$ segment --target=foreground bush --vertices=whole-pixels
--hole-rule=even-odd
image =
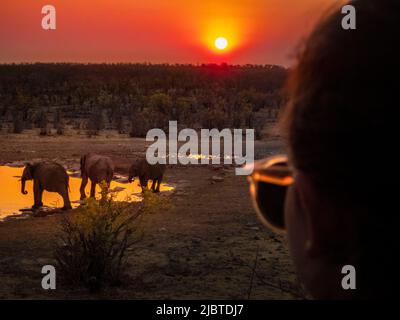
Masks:
[[[155,193],[148,189],[141,195],[143,196],[143,200],[141,204],[140,211],[141,214],[151,214],[162,213],[169,210],[173,209],[174,207],[169,198],[166,197],[159,193]]]
[[[84,285],[92,291],[99,290],[103,285],[120,283],[127,265],[127,250],[140,238],[140,232],[138,225],[141,212],[134,209],[131,203],[115,202],[112,195],[103,190],[102,200],[89,199],[86,205],[80,208],[78,213],[73,219],[69,218],[64,219],[61,225],[61,233],[58,237],[56,246],[55,255],[58,265],[59,274],[69,283],[73,285]]]

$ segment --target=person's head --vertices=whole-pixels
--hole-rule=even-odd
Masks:
[[[339,9],[327,16],[315,29],[300,52],[296,66],[291,71],[288,88],[289,99],[282,122],[287,141],[290,171],[284,164],[287,160],[278,159],[261,162],[250,180],[257,209],[263,221],[286,230],[290,250],[301,280],[314,298],[382,297],[394,294],[399,277],[395,271],[394,260],[399,248],[394,217],[397,213],[397,182],[394,177],[397,155],[397,132],[400,79],[400,13],[400,2],[396,0],[360,0],[349,3],[356,8],[357,30],[344,30],[341,23],[344,16]],[[356,290],[344,290],[342,286],[342,268],[346,265],[354,266],[356,271]]]
[[[344,16],[340,9],[332,13],[319,24],[305,43],[299,55],[297,64],[291,73],[289,84],[289,101],[284,119],[288,143],[289,158],[295,172],[294,184],[288,190],[285,207],[285,222],[290,250],[301,279],[312,295],[317,298],[365,297],[387,296],[394,292],[394,283],[398,282],[398,274],[393,272],[394,255],[398,253],[394,217],[397,211],[395,193],[397,183],[394,178],[398,142],[395,130],[398,120],[400,77],[400,2],[396,0],[360,0],[349,3],[356,8],[356,30],[344,30],[340,24]],[[344,291],[341,285],[343,265],[353,265],[356,270],[356,291]]]

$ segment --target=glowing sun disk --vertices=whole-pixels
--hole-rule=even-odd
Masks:
[[[220,50],[223,50],[227,48],[228,44],[228,42],[226,38],[222,37],[218,37],[215,41],[214,43],[216,48]]]

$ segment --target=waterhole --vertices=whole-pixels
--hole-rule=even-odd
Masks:
[[[33,195],[33,185],[32,181],[26,181],[26,187],[27,195],[21,194],[21,186],[20,177],[24,169],[5,166],[0,166],[0,221],[10,216],[21,214],[21,211],[31,208],[34,202]],[[132,184],[111,181],[110,189],[114,192],[116,201],[141,201],[141,189],[137,178]],[[81,182],[81,178],[70,175],[69,184],[70,191],[69,194],[73,209],[77,207],[81,204],[79,190]],[[63,205],[63,199],[59,194],[51,192],[44,191],[42,199],[44,206],[51,208],[61,208]],[[160,191],[165,192],[174,188],[166,184],[161,184]],[[100,197],[99,192],[101,187],[97,186],[96,191],[96,198]],[[90,189],[90,181],[86,187],[86,194],[89,195]]]

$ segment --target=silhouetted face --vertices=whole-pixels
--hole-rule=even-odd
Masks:
[[[298,191],[299,186],[295,184],[289,187],[287,191],[285,203],[285,222],[290,253],[296,268],[298,272],[299,276],[308,289],[307,277],[308,278],[306,267],[308,264],[307,260],[306,247],[307,238],[306,231],[305,215],[301,207]]]
[[[343,266],[340,261],[335,256],[339,253],[331,250],[339,244],[344,233],[339,233],[336,228],[337,224],[337,213],[333,205],[320,191],[311,180],[308,175],[302,172],[297,172],[294,184],[288,188],[285,201],[285,223],[290,253],[298,273],[299,277],[304,284],[307,290],[314,298],[321,299],[338,299],[351,298],[352,292],[344,290],[341,286],[341,275],[340,271]],[[346,257],[346,261],[351,262],[350,257]]]
[[[21,178],[21,180],[31,180],[33,179],[32,174],[32,170],[31,170],[32,168],[30,164],[29,164],[24,168]]]
[[[27,191],[25,189],[25,182],[28,180],[32,180],[33,178],[32,170],[32,166],[29,164],[27,164],[23,171],[21,178],[21,193],[25,195],[27,194]]]

